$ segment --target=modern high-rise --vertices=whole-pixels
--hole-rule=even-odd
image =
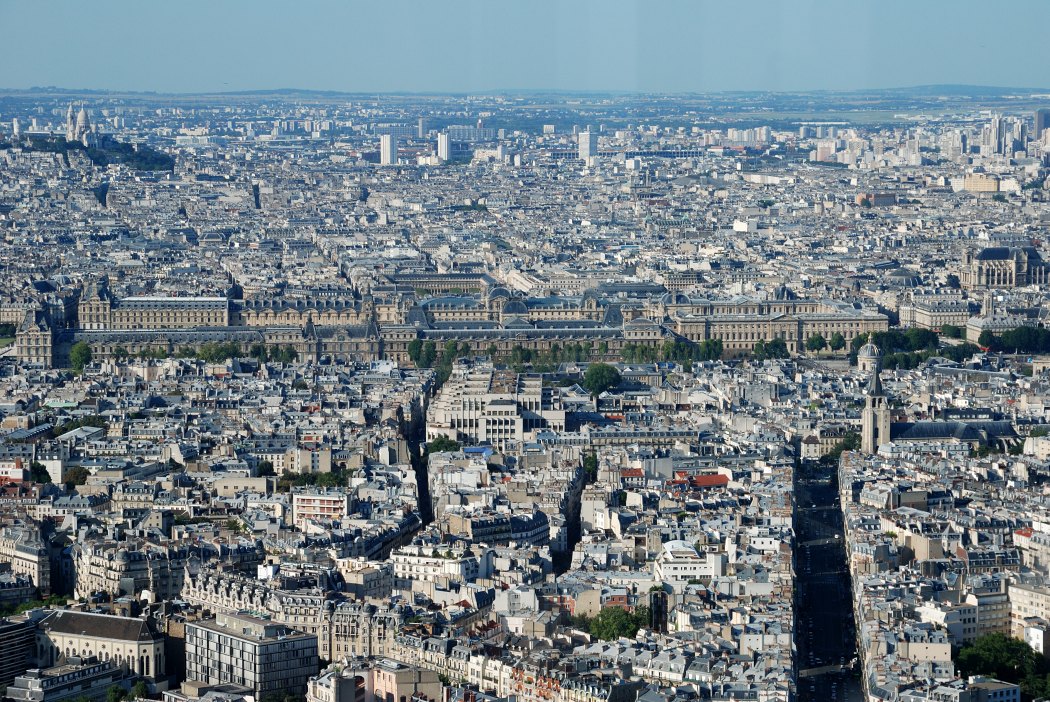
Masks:
[[[1035,110],[1034,117],[1034,138],[1038,140],[1043,138],[1043,134],[1046,129],[1050,129],[1050,109],[1046,108]]]
[[[186,681],[199,681],[210,685],[231,684],[252,689],[258,701],[280,693],[305,696],[308,679],[318,671],[318,643],[316,635],[303,633],[259,617],[242,614],[218,613],[215,620],[187,623],[185,631]]]
[[[578,137],[579,158],[585,161],[597,156],[598,149],[597,148],[598,137],[597,133],[588,130],[580,133]]]
[[[438,158],[443,161],[450,161],[451,143],[449,132],[442,132],[438,134],[437,146],[438,152]]]
[[[397,161],[397,144],[394,136],[389,134],[380,135],[380,165],[395,165]]]
[[[426,126],[426,121],[425,117],[418,117],[417,134],[417,139],[424,139],[426,135],[427,131]]]

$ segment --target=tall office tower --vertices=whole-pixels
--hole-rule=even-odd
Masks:
[[[994,115],[990,123],[990,135],[994,154],[1000,154],[1004,153],[1005,142],[1006,138],[1006,124],[1002,117],[998,115]]]
[[[437,146],[438,152],[438,158],[443,161],[447,161],[450,160],[450,153],[451,149],[450,144],[450,135],[446,132],[442,132],[438,134]]]
[[[417,132],[417,139],[424,139],[426,135],[426,121],[425,117],[419,117],[418,121]]]
[[[380,165],[396,165],[397,159],[396,141],[393,135],[385,134],[380,136]]]
[[[597,145],[598,135],[590,131],[580,132],[578,137],[579,159],[586,161],[597,156]]]
[[[1050,109],[1044,108],[1035,111],[1034,116],[1034,138],[1038,140],[1042,139],[1044,130],[1050,129]]]

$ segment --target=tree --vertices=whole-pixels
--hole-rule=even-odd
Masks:
[[[33,482],[42,483],[51,483],[52,481],[49,473],[46,467],[41,463],[34,461],[30,463],[30,477]]]
[[[127,348],[123,346],[116,346],[113,351],[113,355],[117,360],[122,361],[128,358],[130,354]]]
[[[331,487],[345,487],[348,479],[344,471],[333,471],[332,472],[317,474],[315,484],[320,487],[330,488]]]
[[[955,289],[959,289],[961,286],[961,282],[959,276],[953,273],[947,275],[946,280],[946,284],[948,288]]]
[[[963,328],[950,324],[946,324],[941,326],[941,335],[947,338],[960,339],[963,337]]]
[[[977,638],[971,645],[963,647],[956,660],[957,669],[962,676],[984,675],[1008,682],[1020,684],[1023,694],[1028,698],[1041,697],[1047,694],[1048,683],[1047,674],[1050,670],[1050,663],[1035,651],[1025,642],[1000,633],[994,633]]]
[[[433,453],[459,451],[461,447],[460,443],[451,439],[447,436],[441,434],[426,445],[426,451],[428,454]]]
[[[831,337],[829,341],[829,345],[832,351],[839,351],[846,347],[846,342],[842,334],[836,331]]]
[[[432,367],[437,357],[436,345],[434,341],[428,340],[423,345],[420,352],[420,356],[419,367],[424,368],[428,368]]]
[[[131,698],[138,699],[148,698],[149,694],[149,687],[144,680],[139,680],[131,687]]]
[[[82,371],[86,365],[90,363],[92,359],[92,350],[89,344],[83,341],[75,343],[71,348],[70,353],[70,362],[73,369],[77,371]]]
[[[583,456],[583,466],[588,482],[593,483],[597,478],[599,465],[597,455],[593,452],[589,452]]]
[[[259,462],[257,474],[261,477],[267,477],[276,475],[272,461],[264,460]]]
[[[276,362],[288,364],[295,362],[298,358],[298,353],[295,348],[288,346],[282,346],[269,350],[269,360]]]
[[[699,345],[698,360],[705,361],[711,361],[718,360],[722,357],[724,349],[722,340],[717,338],[705,340]]]
[[[65,478],[65,486],[69,489],[85,484],[90,476],[90,472],[85,468],[81,466],[73,466],[66,471]]]
[[[938,335],[931,330],[915,327],[907,330],[904,334],[904,339],[907,351],[916,351],[924,349],[936,349],[939,343]]]
[[[420,367],[420,361],[423,345],[423,341],[417,338],[412,340],[407,347],[407,353],[410,359],[416,367]]]
[[[765,343],[764,348],[765,358],[776,359],[788,358],[790,355],[785,340],[778,338]]]
[[[613,640],[623,637],[632,638],[636,635],[639,628],[649,625],[649,611],[647,607],[638,607],[634,612],[630,612],[620,607],[605,607],[590,623],[590,631],[591,635],[603,640]]]
[[[814,334],[807,339],[806,346],[807,350],[813,352],[818,352],[827,347],[827,342],[821,334]]]
[[[835,445],[828,454],[822,456],[819,462],[826,466],[837,466],[842,453],[848,451],[856,451],[860,449],[861,443],[861,437],[859,433],[855,432],[850,432],[845,435],[842,440]]]
[[[119,685],[112,685],[107,689],[106,702],[121,702],[127,696],[127,692]]]
[[[595,399],[604,392],[619,385],[622,379],[619,371],[613,366],[603,363],[594,363],[589,365],[583,379],[582,385]]]
[[[993,333],[989,330],[983,330],[978,339],[978,345],[983,348],[991,349],[997,345],[997,339]]]

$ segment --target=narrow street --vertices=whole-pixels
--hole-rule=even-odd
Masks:
[[[862,702],[863,696],[854,661],[856,654],[854,619],[843,536],[842,515],[837,492],[837,479],[833,469],[806,471],[806,478],[797,477],[795,486],[796,578],[795,596],[797,617],[796,648],[798,675],[798,699],[804,702],[826,702],[831,701]]]

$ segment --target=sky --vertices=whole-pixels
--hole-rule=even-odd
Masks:
[[[0,0],[0,88],[17,89],[39,86],[123,91],[206,92],[292,88],[357,92],[485,92],[529,90],[660,92],[851,90],[937,84],[961,84],[1048,88],[1050,2],[1039,0],[775,0],[347,0]]]

